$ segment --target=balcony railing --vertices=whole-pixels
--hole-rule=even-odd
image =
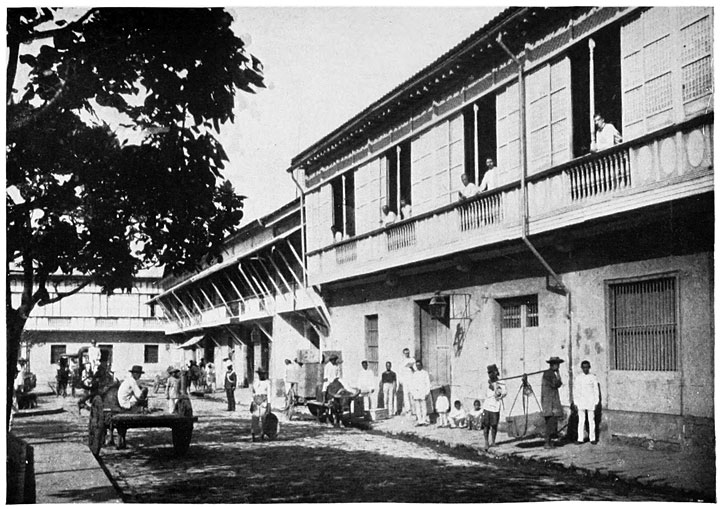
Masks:
[[[629,210],[661,200],[675,199],[712,189],[713,114],[708,114],[596,153],[589,154],[527,178],[528,221],[531,234],[567,226],[587,219]],[[520,237],[521,191],[519,181],[482,194],[470,200],[451,204],[395,224],[357,236],[334,245],[308,253],[308,272],[311,285],[384,270]]]

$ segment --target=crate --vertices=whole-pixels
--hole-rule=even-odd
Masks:
[[[365,412],[367,418],[371,421],[375,421],[384,420],[389,418],[389,412],[387,408],[381,408],[377,409],[372,409]]]

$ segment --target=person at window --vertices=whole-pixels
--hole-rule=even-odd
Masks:
[[[343,240],[343,234],[335,225],[331,225],[331,230],[334,242],[339,242]]]
[[[400,209],[401,219],[404,220],[411,218],[412,210],[411,206],[405,198],[400,199]]]
[[[584,360],[581,364],[582,373],[577,376],[575,388],[575,404],[578,410],[578,416],[577,439],[578,443],[584,443],[584,428],[586,418],[588,422],[589,439],[593,445],[597,443],[596,437],[595,422],[594,414],[596,407],[600,402],[600,392],[597,377],[590,373],[590,361]]]
[[[144,373],[142,366],[135,365],[129,370],[129,374],[126,378],[120,385],[117,396],[119,405],[124,409],[128,410],[134,413],[139,413],[147,408],[148,398],[147,400],[148,388],[141,388],[137,382]]]
[[[477,195],[478,193],[478,189],[475,183],[471,182],[467,174],[463,173],[461,176],[462,187],[459,192],[459,200],[464,201]]]
[[[595,128],[595,138],[594,151],[600,151],[611,147],[622,142],[621,134],[618,131],[611,123],[607,123],[601,114],[595,114],[594,118]]]
[[[384,205],[381,210],[382,210],[381,225],[383,226],[387,226],[397,221],[397,214],[386,205]]]
[[[477,192],[481,192],[493,189],[493,188],[497,187],[497,175],[498,171],[492,158],[486,158],[486,167],[487,169],[483,177],[480,185]]]
[[[557,432],[557,424],[558,418],[563,416],[563,410],[558,390],[562,385],[562,380],[559,371],[559,365],[565,361],[557,357],[552,357],[546,361],[549,365],[549,368],[543,372],[541,392],[541,403],[543,414],[545,421],[545,443],[544,448],[549,449],[553,447],[551,440],[551,436]]]

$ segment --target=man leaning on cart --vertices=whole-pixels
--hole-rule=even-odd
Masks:
[[[147,401],[148,388],[140,388],[137,382],[144,372],[141,366],[134,365],[125,379],[120,385],[117,396],[120,407],[134,413],[140,413],[147,408],[148,400]]]

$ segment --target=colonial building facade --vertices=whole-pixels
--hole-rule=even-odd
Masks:
[[[142,365],[148,377],[163,372],[173,360],[173,344],[164,334],[161,309],[156,306],[148,306],[147,302],[159,292],[157,283],[160,279],[160,270],[141,271],[134,281],[134,286],[131,292],[108,295],[102,293],[99,285],[89,284],[76,293],[52,304],[35,307],[26,323],[22,338],[21,357],[29,361],[31,371],[37,376],[38,383],[47,389],[47,383],[55,380],[59,358],[64,355],[76,355],[81,348],[89,347],[91,340],[96,340],[105,361],[121,380],[133,365]],[[8,275],[11,282],[11,298],[13,307],[19,305],[22,288],[22,274],[11,271]],[[85,282],[85,276],[78,275],[71,277],[63,277],[57,281],[57,292],[69,292]]]
[[[545,369],[549,356],[563,357],[561,398],[568,407],[573,401],[573,376],[587,359],[600,380],[605,421],[610,434],[639,436],[684,443],[713,437],[714,334],[713,323],[713,137],[713,8],[528,7],[508,9],[466,40],[294,158],[288,171],[301,183],[305,205],[305,256],[309,285],[319,290],[330,312],[325,348],[344,352],[346,376],[353,378],[364,358],[378,371],[408,346],[429,370],[434,384],[449,387],[452,397],[468,404],[484,394],[487,364],[498,364],[504,378]],[[472,198],[459,200],[462,173],[478,186],[485,176],[487,158],[497,163],[488,187]],[[597,113],[620,132],[622,140],[594,133]],[[523,411],[511,401],[518,394],[520,379],[511,379],[504,415]],[[385,205],[398,219],[391,223],[381,210]],[[528,378],[539,396],[540,377]]]

